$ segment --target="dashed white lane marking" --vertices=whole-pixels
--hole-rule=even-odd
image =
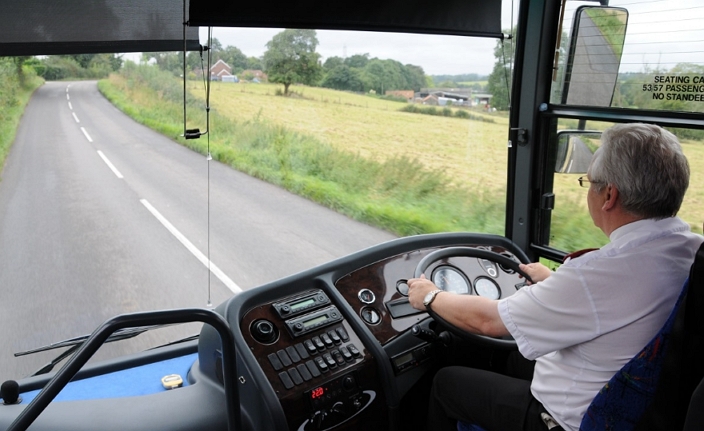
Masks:
[[[70,110],[74,110],[73,109],[71,102],[69,100],[68,105]]]
[[[119,179],[123,179],[124,178],[122,174],[120,172],[100,150],[96,151],[99,155],[107,165]]]
[[[88,133],[83,126],[82,128],[81,126],[81,130],[87,139],[88,141],[92,143],[93,141],[89,134]]]
[[[76,123],[80,123],[80,122],[76,114],[74,113],[76,112],[72,112],[73,118],[75,119]]]
[[[235,294],[242,292],[242,289],[221,270],[213,263],[199,250],[145,199],[140,199],[140,201],[162,224],[173,235],[207,268]]]
[[[66,95],[67,100],[70,100],[70,94],[69,96],[68,91]]]

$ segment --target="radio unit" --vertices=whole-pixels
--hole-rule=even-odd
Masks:
[[[292,336],[297,337],[301,336],[326,326],[343,320],[342,314],[340,312],[334,305],[326,308],[312,312],[308,314],[285,321],[287,327]]]
[[[302,314],[309,310],[330,304],[330,300],[322,290],[317,290],[313,291],[310,291],[300,296],[294,298],[290,298],[283,301],[272,304],[279,316],[284,319]]]

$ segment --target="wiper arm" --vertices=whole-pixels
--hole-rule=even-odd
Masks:
[[[89,338],[91,334],[70,338],[59,342],[53,343],[37,348],[25,351],[14,353],[15,357],[23,356],[50,350],[65,347],[79,346]],[[116,331],[106,339],[105,343],[132,338],[143,333],[156,328],[165,326],[167,325],[154,325],[152,326],[134,328],[126,328]]]
[[[72,355],[91,335],[84,335],[49,344],[41,347],[25,351],[14,353],[15,357],[23,356],[64,347],[70,347],[68,349],[35,372],[31,376],[35,376],[45,374],[53,370],[55,366],[66,358]],[[123,340],[135,337],[150,330],[171,325],[154,325],[150,326],[131,328],[126,328],[116,331],[106,339],[105,343]]]

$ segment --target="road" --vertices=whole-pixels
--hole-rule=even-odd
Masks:
[[[250,177],[189,150],[135,122],[116,109],[98,92],[96,82],[50,82],[38,89],[26,109],[0,183],[0,381],[29,375],[61,351],[46,352],[14,359],[13,353],[92,332],[100,323],[117,314],[150,310],[217,305],[241,290],[248,289],[393,238],[389,233],[361,224],[269,184]],[[99,351],[97,359],[137,351],[198,332],[198,324],[149,332],[131,341],[110,344]]]

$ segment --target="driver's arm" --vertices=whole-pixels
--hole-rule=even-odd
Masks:
[[[499,315],[498,308],[498,301],[474,295],[459,295],[447,292],[437,294],[431,305],[432,310],[450,323],[463,330],[477,334],[495,337],[510,335]],[[408,296],[410,304],[416,309],[425,311],[424,299],[427,293],[437,289],[436,285],[422,275],[421,277],[408,280],[409,291]]]

